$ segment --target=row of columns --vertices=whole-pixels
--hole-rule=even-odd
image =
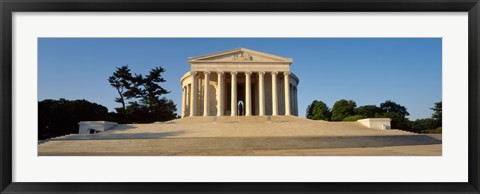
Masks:
[[[191,72],[192,80],[191,88],[187,87],[183,89],[184,95],[183,99],[187,99],[188,95],[190,97],[189,102],[185,101],[182,101],[182,106],[183,108],[188,104],[190,108],[190,116],[195,116],[196,108],[197,90],[198,86],[196,81],[197,77],[197,72]],[[251,84],[251,78],[252,72],[245,72],[245,86],[245,116],[252,116]],[[230,72],[231,76],[231,116],[237,116],[237,72]],[[265,72],[258,72],[259,80],[259,116],[265,116],[265,87],[264,78]],[[224,110],[224,101],[223,103],[224,95],[224,72],[217,72],[218,78],[218,84],[219,92],[217,93],[219,101],[218,106],[217,116],[223,116]],[[290,96],[290,92],[291,90],[289,80],[290,71],[283,72],[284,77],[285,105],[285,115],[291,115]],[[278,72],[272,72],[272,115],[274,116],[278,115],[278,103],[277,78]],[[205,81],[204,98],[204,111],[203,116],[209,116],[209,98],[208,96],[209,92],[210,72],[204,72]],[[181,112],[184,114],[185,110]]]
[[[290,95],[291,93],[291,102],[293,102],[293,106],[291,106],[292,108],[292,114],[297,115],[298,115],[298,104],[297,93],[297,89],[295,85],[291,84],[290,89],[291,91]]]

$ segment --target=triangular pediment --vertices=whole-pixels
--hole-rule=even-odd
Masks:
[[[189,62],[227,62],[242,62],[240,63],[251,62],[292,62],[292,58],[286,58],[270,54],[252,50],[243,48],[237,48],[239,49],[234,49],[226,51],[215,53],[210,54],[197,57],[189,58]]]

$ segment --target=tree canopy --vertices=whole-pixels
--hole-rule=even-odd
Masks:
[[[377,117],[383,117],[390,118],[391,120],[391,127],[395,129],[401,129],[406,130],[410,129],[409,122],[408,118],[405,117],[409,115],[407,108],[390,100],[388,100],[380,104],[380,109],[382,110],[382,114],[377,115]]]
[[[341,121],[345,118],[349,116],[352,116],[356,114],[355,107],[356,109],[356,103],[354,102],[355,101],[342,99],[338,101],[333,105],[332,112],[331,120],[334,121]]]
[[[314,100],[307,108],[307,112],[306,116],[308,119],[317,120],[326,120],[326,121],[330,120],[330,110],[324,102]]]
[[[392,113],[396,115],[403,116],[408,116],[409,114],[406,108],[405,107],[398,104],[390,100],[388,100],[380,104],[380,109],[385,113]]]
[[[362,115],[366,118],[374,118],[376,114],[377,115],[382,113],[382,109],[375,105],[365,105],[357,108],[357,113],[358,115]]]
[[[425,118],[423,119],[419,119],[410,122],[410,126],[412,130],[413,131],[419,133],[420,133],[425,130],[434,129],[438,128],[439,127],[437,124],[436,120],[431,118]]]
[[[418,119],[410,123],[412,130],[419,133],[441,133],[442,127],[442,101],[434,103],[434,108],[430,109],[434,111],[431,117],[432,118]]]
[[[315,100],[307,107],[306,116],[308,119],[317,120],[346,121],[355,121],[366,118],[391,118],[391,125],[392,129],[400,129],[420,133],[441,133],[442,123],[442,102],[436,102],[431,110],[434,111],[431,118],[418,119],[414,121],[410,121],[407,117],[409,114],[406,107],[399,104],[391,100],[386,100],[385,102],[381,103],[379,107],[375,105],[366,105],[356,108],[356,103],[352,100],[341,99],[341,100],[336,101],[331,111],[325,103],[319,100]]]
[[[434,103],[434,107],[430,109],[434,111],[432,115],[432,117],[435,121],[436,119],[437,125],[439,125],[441,128],[442,124],[442,101]]]
[[[123,122],[147,123],[152,122],[170,120],[176,118],[176,105],[171,101],[162,96],[162,95],[170,93],[160,85],[167,81],[161,76],[165,71],[165,69],[161,67],[156,67],[150,70],[147,75],[137,74],[132,75],[128,66],[123,66],[118,68],[109,79],[110,85],[116,89],[119,97],[114,100],[122,104],[122,108],[116,108],[118,115],[116,120]],[[124,105],[127,100],[128,102],[128,106]]]
[[[39,102],[38,105],[38,139],[44,139],[74,133],[78,133],[78,122],[83,121],[89,121],[108,120],[108,109],[101,105],[84,100],[67,100],[62,98],[58,100],[47,99]]]
[[[121,103],[122,107],[116,109],[118,113],[122,114],[125,112],[126,108],[125,100],[130,96],[129,93],[132,87],[132,73],[131,75],[130,70],[127,65],[120,67],[113,73],[113,75],[108,78],[110,85],[116,89],[119,96],[119,97],[115,98],[115,102],[120,103]]]

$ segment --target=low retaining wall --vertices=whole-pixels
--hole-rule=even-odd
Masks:
[[[82,121],[78,123],[79,125],[79,134],[88,134],[93,130],[96,132],[106,131],[107,130],[118,124],[119,123],[114,122],[104,121]]]
[[[365,126],[369,128],[378,129],[382,130],[391,129],[391,125],[390,123],[391,119],[387,118],[366,118],[368,119],[363,119],[356,121],[358,122]]]

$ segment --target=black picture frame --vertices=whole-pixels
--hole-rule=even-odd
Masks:
[[[267,192],[274,193],[282,192],[295,193],[328,193],[332,192],[353,193],[357,192],[368,193],[479,193],[479,109],[479,67],[480,63],[479,58],[479,15],[480,9],[479,0],[329,0],[233,0],[229,1],[215,0],[144,0],[140,1],[130,0],[91,0],[87,1],[71,0],[0,0],[1,18],[1,48],[0,57],[1,61],[0,72],[1,77],[0,120],[1,129],[0,134],[1,165],[0,170],[0,193],[104,193],[109,192],[122,193],[169,192],[184,193],[263,193]],[[213,12],[236,12],[240,11],[255,12],[382,12],[468,12],[468,101],[469,105],[468,112],[468,142],[468,182],[464,183],[321,183],[26,183],[12,182],[12,12],[99,12],[175,12],[179,11],[190,12],[208,11]]]

